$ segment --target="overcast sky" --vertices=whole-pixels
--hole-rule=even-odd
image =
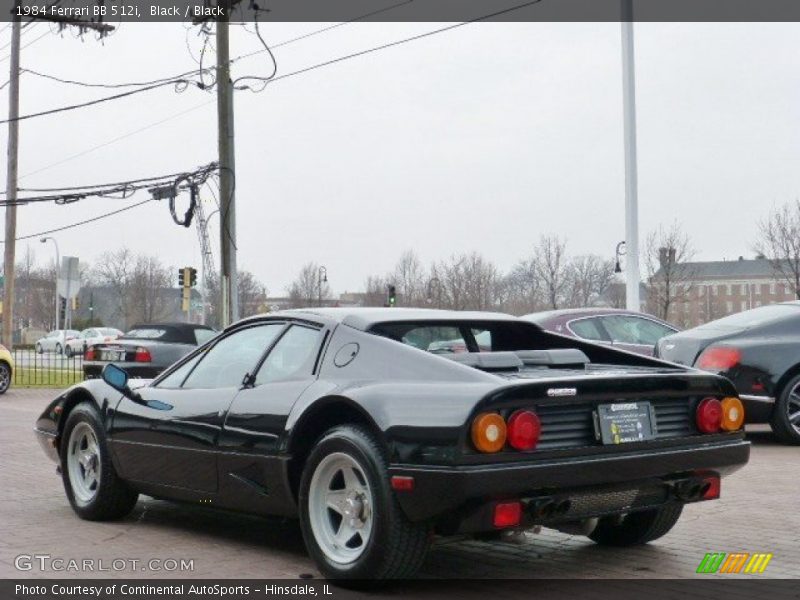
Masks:
[[[261,93],[237,92],[235,107],[239,267],[255,272],[273,295],[282,295],[302,264],[312,260],[326,265],[334,292],[361,290],[366,275],[388,272],[402,251],[413,247],[425,262],[476,249],[505,270],[527,254],[541,233],[556,233],[567,240],[570,254],[597,253],[612,257],[616,243],[624,238],[620,24],[476,24],[274,83]],[[800,26],[795,24],[636,24],[640,223],[643,232],[678,218],[692,238],[700,260],[751,256],[757,222],[772,206],[800,197]],[[91,108],[21,122],[20,187],[55,187],[139,178],[191,169],[217,158],[215,95],[190,88],[181,95],[169,87]],[[46,36],[22,51],[22,66],[65,78],[107,83],[146,80],[183,72],[196,66],[187,48],[187,28],[180,24],[123,24],[117,34],[102,43],[68,34]],[[127,246],[137,251],[158,255],[168,265],[200,265],[196,230],[174,226],[165,204],[153,203],[90,225],[56,234],[62,253],[92,261],[104,250]],[[438,27],[436,24],[352,24],[276,50],[278,74]],[[18,212],[18,236],[74,222],[144,199],[91,199],[67,206],[21,206]],[[21,83],[21,114],[109,95],[109,91],[73,87],[23,75]],[[326,24],[267,24],[261,28],[272,45]],[[271,69],[265,54],[240,61],[235,74],[267,74]],[[260,46],[253,34],[236,27],[232,55],[255,50]],[[29,243],[40,262],[53,259],[53,248],[34,241],[18,243],[18,258]],[[22,37],[23,45],[46,32],[42,23]],[[191,50],[200,51],[196,30],[188,32]],[[213,219],[215,260],[218,260],[217,217]],[[10,39],[10,29],[0,34],[0,47]],[[7,111],[7,90],[1,91],[3,115]]]

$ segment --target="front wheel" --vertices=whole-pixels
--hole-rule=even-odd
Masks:
[[[410,522],[402,511],[390,486],[384,449],[367,429],[354,425],[343,425],[331,429],[317,442],[306,463],[301,477],[299,498],[302,533],[309,552],[325,577],[350,580],[403,578],[412,576],[422,564],[429,545],[429,525]]]
[[[603,517],[589,536],[593,541],[601,545],[621,547],[644,544],[657,539],[669,532],[679,519],[683,508],[683,504],[670,504],[659,508],[635,512],[620,516]]]
[[[10,367],[7,363],[0,361],[0,394],[4,394],[9,388],[11,384],[12,372]]]
[[[70,358],[74,355],[73,354],[72,348],[68,345],[64,347],[64,355],[66,358]]]
[[[773,432],[781,442],[796,445],[800,444],[800,375],[787,382],[773,408],[770,423]]]
[[[38,354],[43,354],[43,348],[41,344],[37,342],[35,346],[35,352]]]
[[[58,355],[62,354],[62,346],[58,342],[55,346],[55,353]]]
[[[91,404],[84,403],[78,405],[70,412],[62,435],[61,452],[61,463],[62,477],[67,497],[73,509],[81,518],[89,520],[110,520],[123,517],[131,511],[137,502],[138,494],[127,486],[116,474],[97,411]]]

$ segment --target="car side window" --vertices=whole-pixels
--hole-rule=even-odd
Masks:
[[[604,324],[614,342],[654,346],[658,340],[667,335],[674,333],[672,329],[651,320],[633,316],[612,316],[604,318]]]
[[[187,376],[202,358],[205,354],[205,352],[200,352],[199,354],[186,362],[159,382],[155,387],[169,389],[175,389],[180,388]]]
[[[208,350],[181,386],[186,389],[214,389],[240,386],[246,374],[252,372],[263,354],[284,328],[284,323],[272,323],[250,327],[233,333],[221,339]]]
[[[577,336],[584,339],[595,341],[607,341],[604,333],[599,322],[596,318],[586,318],[573,321],[568,324],[569,329]]]
[[[294,325],[284,334],[272,349],[256,375],[255,385],[283,380],[294,379],[312,376],[313,364],[318,348],[321,335],[321,330],[299,325]]]

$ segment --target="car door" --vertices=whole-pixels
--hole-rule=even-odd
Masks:
[[[607,332],[603,326],[599,317],[583,317],[571,320],[567,323],[567,327],[576,337],[598,343],[605,344],[610,344],[611,340]]]
[[[316,379],[316,364],[326,337],[323,328],[306,323],[294,323],[289,326],[275,342],[251,382],[237,394],[228,412],[220,438],[220,460],[219,464],[221,500],[234,509],[281,513],[291,504],[284,482],[281,468],[280,445],[288,416],[292,407],[301,395]]]
[[[254,373],[266,350],[285,327],[284,323],[262,323],[244,327],[216,340],[211,346],[201,348],[153,384],[138,389],[139,399],[124,397],[117,406],[112,422],[112,445],[123,478],[159,485],[216,493],[218,485],[217,464],[217,444],[220,431],[230,404],[245,380]]]

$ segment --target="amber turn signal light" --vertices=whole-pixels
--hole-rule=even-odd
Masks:
[[[721,426],[724,431],[735,431],[740,429],[743,425],[745,417],[744,407],[740,399],[735,397],[726,397],[721,401],[722,411],[722,417]]]
[[[488,453],[494,453],[500,451],[504,446],[506,441],[507,431],[506,424],[503,418],[497,413],[482,413],[476,417],[472,424],[471,435],[474,446],[481,452]]]

